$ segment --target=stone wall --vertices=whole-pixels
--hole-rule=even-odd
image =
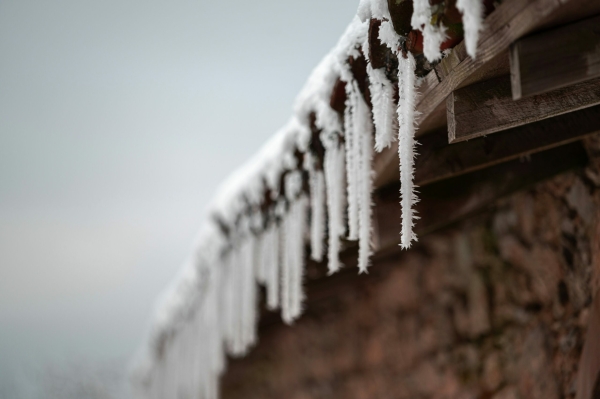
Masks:
[[[534,399],[575,398],[578,365],[587,328],[600,260],[600,175],[596,153],[597,139],[589,139],[586,145],[592,155],[589,168],[563,174],[499,201],[486,211],[447,229],[424,237],[414,249],[375,259],[368,275],[356,276],[354,269],[322,280],[319,298],[308,298],[306,313],[292,327],[277,323],[262,324],[258,344],[245,358],[231,361],[222,382],[222,398],[227,399],[277,398],[296,399],[307,398],[386,399],[447,398]]]

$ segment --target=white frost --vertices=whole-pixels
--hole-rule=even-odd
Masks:
[[[281,304],[282,314],[282,318],[285,323],[290,324],[301,315],[302,308],[302,304],[304,297],[302,284],[303,282],[304,264],[305,260],[304,255],[304,239],[308,200],[303,194],[302,196],[292,203],[288,212],[284,219],[282,273],[281,272],[282,286],[282,300]]]
[[[324,243],[326,216],[326,203],[325,180],[324,174],[322,170],[312,170],[310,173],[310,192],[311,214],[311,258],[316,261],[319,262],[323,260],[324,250]]]
[[[442,43],[446,40],[446,27],[441,24],[438,26],[431,25],[432,12],[429,0],[413,0],[413,6],[414,10],[411,20],[411,24],[414,29],[422,30],[423,36],[424,56],[431,62],[439,60],[442,56],[440,48]]]
[[[359,214],[358,218],[359,226],[359,252],[358,267],[360,272],[366,272],[369,264],[371,253],[371,239],[372,227],[371,223],[372,209],[371,197],[372,193],[372,168],[373,146],[372,138],[373,132],[373,127],[371,113],[361,94],[356,97],[356,108],[354,112],[355,119],[357,148],[359,149],[357,156],[360,160],[358,167],[359,181]]]
[[[359,150],[359,143],[357,143],[354,122],[354,111],[356,107],[356,97],[361,95],[350,79],[346,85],[346,94],[347,96],[344,117],[344,132],[345,144],[346,166],[347,194],[348,208],[348,239],[353,240],[358,240],[358,187],[359,183],[358,166],[360,161]]]
[[[336,135],[331,135],[334,137],[327,137],[326,134],[322,134],[326,148],[324,164],[326,188],[327,189],[328,227],[329,232],[328,245],[328,270],[329,274],[333,274],[339,270],[341,266],[339,258],[340,246],[340,239],[345,233],[344,215],[345,199],[345,153],[344,148],[339,142]]]
[[[405,249],[410,247],[413,241],[417,241],[417,237],[413,230],[414,224],[414,220],[418,219],[416,212],[413,207],[418,201],[413,180],[414,176],[414,159],[416,155],[415,148],[416,144],[415,139],[416,114],[415,109],[416,98],[415,61],[411,53],[407,53],[407,58],[399,57],[399,66],[400,98],[398,106],[399,135],[398,139],[399,143],[400,176],[401,186],[400,190],[402,218],[401,237],[401,247]]]
[[[371,98],[373,106],[373,114],[375,126],[375,150],[380,153],[384,148],[389,147],[394,140],[394,123],[396,108],[394,101],[394,88],[392,84],[386,76],[383,68],[377,69],[373,69],[369,63],[367,69],[370,81]]]
[[[463,25],[465,37],[464,39],[468,55],[475,59],[476,56],[477,46],[479,38],[479,34],[483,27],[483,13],[484,13],[482,0],[457,0],[456,7],[462,13]]]

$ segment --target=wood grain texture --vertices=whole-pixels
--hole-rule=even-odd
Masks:
[[[421,114],[421,126],[417,132],[417,136],[421,136],[445,124],[444,113],[439,111],[443,106],[448,95],[456,89],[501,74],[508,73],[508,49],[511,43],[524,36],[541,28],[547,29],[600,12],[600,0],[572,0],[568,1],[552,0],[505,0],[486,18],[483,30],[480,35],[477,58],[475,60],[467,56],[463,42],[457,45],[447,57],[430,73],[423,79],[419,88],[420,96],[417,109]],[[391,170],[396,169],[398,164],[397,143],[394,143],[391,147],[376,155],[374,164],[375,184],[380,187],[393,181]]]
[[[420,201],[415,207],[421,219],[416,222],[415,230],[419,236],[427,234],[456,222],[484,208],[499,198],[524,188],[532,184],[573,168],[582,167],[587,163],[588,157],[580,141],[531,155],[527,160],[517,159],[422,187],[419,195]],[[379,255],[391,250],[397,250],[399,241],[399,225],[401,210],[398,204],[399,184],[388,186],[377,193],[374,199],[377,241],[380,246],[375,250]]]
[[[489,136],[449,145],[444,131],[426,136],[420,139],[422,151],[416,160],[415,169],[415,180],[417,185],[422,186],[438,181],[488,167],[496,164],[578,140],[588,135],[600,132],[600,106],[595,106],[578,111],[514,128]]]
[[[488,136],[448,145],[446,129],[442,129],[419,138],[419,153],[415,162],[415,184],[422,186],[470,172],[492,166],[496,164],[548,149],[581,139],[589,134],[600,133],[600,105],[581,110],[510,129]],[[399,181],[399,172],[397,168],[389,171],[391,181]]]
[[[454,91],[447,100],[448,140],[453,143],[478,137],[519,126],[600,104],[600,78],[590,80],[542,94],[521,99],[516,101],[512,100],[510,76],[504,76],[482,82]]]
[[[600,15],[554,29],[529,36],[519,40],[511,45],[510,52],[510,63],[513,100],[543,93],[574,84],[600,76]]]

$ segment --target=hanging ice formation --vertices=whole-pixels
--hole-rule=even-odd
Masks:
[[[307,153],[305,157],[305,167],[309,172],[311,221],[310,230],[311,258],[320,263],[323,259],[324,253],[324,244],[326,216],[326,192],[324,171],[317,167],[317,163],[312,154]]]
[[[468,55],[475,59],[477,46],[479,38],[479,34],[483,26],[483,14],[484,12],[482,0],[457,0],[456,6],[463,16],[463,27],[465,34],[465,39],[464,39]]]
[[[346,204],[345,198],[345,150],[343,146],[339,141],[339,136],[333,133],[330,137],[323,136],[322,140],[325,144],[326,150],[324,164],[327,201],[328,227],[329,234],[328,245],[328,268],[329,274],[333,274],[339,270],[341,266],[339,258],[339,253],[341,249],[341,237],[345,234],[346,230],[344,219],[344,208]]]
[[[348,239],[359,241],[359,255],[358,266],[360,272],[366,272],[371,252],[371,223],[372,159],[373,148],[372,139],[373,125],[371,113],[358,87],[357,83],[352,77],[346,82],[347,94],[346,106],[347,112],[345,116],[348,121],[345,126],[347,183],[348,187],[348,208],[349,230]]]
[[[432,7],[430,4],[429,0],[414,0],[413,5],[414,9],[411,21],[412,28],[423,31],[423,52],[426,58],[430,61],[438,61],[441,57],[441,52],[440,48],[446,37],[446,28],[443,24],[435,25],[431,24],[432,16]]]
[[[418,200],[415,190],[414,181],[414,160],[416,156],[415,148],[416,144],[414,137],[416,123],[415,114],[416,92],[415,61],[411,53],[407,53],[406,58],[399,56],[399,65],[398,70],[399,86],[398,121],[399,125],[398,146],[400,165],[400,180],[401,184],[400,195],[402,220],[401,223],[401,247],[405,249],[410,247],[412,242],[418,240],[413,230],[414,225],[414,221],[417,217],[413,207]]]
[[[404,39],[396,31],[385,0],[362,0],[357,15],[336,46],[317,67],[298,97],[293,117],[262,149],[257,156],[229,179],[220,189],[209,210],[209,217],[199,235],[193,252],[181,273],[160,300],[155,322],[137,362],[135,377],[137,392],[141,398],[194,397],[218,399],[219,377],[226,367],[226,355],[243,356],[257,341],[259,283],[265,287],[266,308],[280,311],[283,321],[291,325],[302,314],[304,297],[303,282],[307,258],[326,263],[329,275],[341,269],[340,255],[347,240],[358,241],[358,272],[367,272],[372,252],[372,222],[373,154],[397,144],[400,163],[401,247],[408,248],[417,238],[414,232],[416,193],[413,181],[417,122],[417,92],[416,59],[403,47]],[[431,24],[432,9],[427,0],[413,0],[412,26],[424,34],[424,55],[430,60],[440,59],[445,27]],[[458,0],[457,7],[463,15],[466,47],[469,54],[474,56],[482,21],[482,0]],[[397,60],[397,72],[392,68],[374,68],[370,61],[369,28],[372,19],[379,21],[378,39]],[[353,67],[366,60],[366,79],[357,77]],[[390,80],[396,72],[399,85]],[[333,101],[334,90],[339,98]]]

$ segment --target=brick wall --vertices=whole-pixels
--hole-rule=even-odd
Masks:
[[[550,399],[575,397],[577,370],[587,327],[600,257],[600,176],[596,151],[598,141],[595,137],[586,143],[592,156],[589,168],[560,175],[496,203],[487,211],[444,230],[424,237],[415,249],[375,259],[368,276],[356,276],[354,269],[322,280],[321,292],[327,293],[314,300],[310,292],[306,312],[292,328],[277,322],[262,325],[257,346],[243,359],[231,360],[222,382],[223,399],[282,398],[289,399],[314,398],[399,399],[431,398]]]

